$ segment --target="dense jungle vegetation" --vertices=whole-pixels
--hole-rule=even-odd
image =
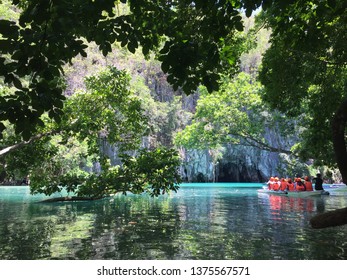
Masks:
[[[154,1],[82,1],[2,0],[0,6],[0,133],[0,181],[19,180],[30,174],[30,185],[32,192],[50,194],[57,191],[66,191],[83,197],[98,198],[118,192],[149,193],[154,196],[177,189],[177,184],[186,178],[187,157],[196,157],[202,151],[208,155],[214,170],[226,149],[242,147],[279,154],[285,164],[277,172],[294,175],[299,170],[313,173],[319,170],[327,171],[347,182],[346,124],[347,118],[346,77],[346,2],[333,0],[313,1],[296,0],[288,1],[233,0],[215,1],[200,0]]]

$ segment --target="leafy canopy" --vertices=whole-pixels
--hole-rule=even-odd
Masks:
[[[141,193],[145,191],[155,196],[173,190],[177,190],[180,179],[177,169],[180,163],[177,152],[171,149],[159,148],[150,151],[143,149],[139,149],[141,138],[147,130],[147,121],[139,99],[130,89],[130,79],[127,73],[112,67],[110,67],[97,75],[86,78],[86,91],[80,92],[68,97],[64,103],[62,120],[58,123],[52,122],[47,116],[41,120],[46,124],[41,132],[43,137],[30,144],[5,156],[5,162],[11,165],[14,171],[16,162],[22,166],[21,171],[30,174],[30,186],[32,193],[43,193],[49,195],[55,192],[71,192],[82,197],[101,197],[120,192],[125,192]],[[117,149],[118,163],[114,165],[114,158],[110,158],[105,146]],[[34,154],[39,154],[36,161]],[[27,157],[33,161],[26,161]]]
[[[176,144],[185,146],[187,148],[196,148],[204,149],[210,147],[216,147],[224,143],[239,143],[240,139],[245,136],[252,128],[251,117],[248,112],[252,108],[256,110],[261,106],[261,100],[260,95],[261,87],[259,83],[253,85],[250,83],[251,77],[245,73],[241,73],[236,77],[234,81],[226,82],[222,86],[220,91],[208,94],[205,89],[201,88],[201,95],[191,125],[187,126],[184,130],[176,135]],[[259,125],[258,129],[263,129]]]
[[[332,128],[338,108],[347,98],[346,84],[347,72],[347,41],[346,32],[347,24],[346,1],[307,1],[294,1],[285,7],[275,3],[262,15],[262,19],[273,32],[271,38],[271,45],[265,55],[260,73],[260,79],[266,88],[264,100],[272,106],[293,117],[302,119],[302,124],[306,129],[303,133],[303,140],[297,147],[303,159],[315,158],[317,164],[323,164],[334,165],[337,154],[344,154],[345,147],[338,151],[333,149],[334,137]],[[342,132],[346,126],[342,124]]]
[[[208,94],[205,89],[201,89],[201,96],[198,102],[195,114],[190,125],[186,126],[184,130],[178,133],[175,138],[175,143],[188,149],[200,149],[217,148],[226,144],[237,144],[256,147],[263,150],[286,153],[290,153],[288,147],[274,146],[265,139],[266,130],[270,129],[282,134],[284,138],[292,136],[292,132],[293,124],[286,121],[285,116],[282,116],[275,111],[271,112],[267,106],[262,101],[262,97],[264,93],[263,86],[258,82],[249,74],[241,72],[233,80],[225,79],[219,91]]]
[[[69,1],[53,0],[13,0],[12,4],[21,10],[18,20],[0,19],[0,26],[0,75],[3,79],[4,84],[16,89],[14,94],[1,94],[0,99],[0,134],[4,129],[7,121],[14,125],[16,133],[27,140],[36,130],[38,125],[43,125],[39,118],[46,112],[56,121],[60,121],[64,99],[63,66],[67,63],[71,63],[73,57],[78,55],[87,56],[85,40],[89,42],[94,41],[105,55],[112,51],[112,43],[119,42],[132,53],[141,46],[143,54],[147,55],[152,50],[158,50],[158,57],[162,64],[162,68],[168,75],[168,80],[176,90],[179,86],[187,93],[193,92],[201,82],[210,91],[216,90],[221,72],[236,65],[237,59],[234,50],[229,47],[235,40],[234,33],[243,29],[242,18],[239,13],[242,3],[236,0],[208,1],[204,0],[192,1],[185,0],[175,1],[160,0],[120,1],[109,0],[95,1],[73,0]],[[129,6],[129,13],[124,14],[117,13],[121,1]],[[254,8],[248,5],[246,0],[246,9]]]

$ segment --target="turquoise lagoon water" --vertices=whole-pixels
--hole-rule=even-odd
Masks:
[[[146,195],[119,195],[98,201],[41,203],[45,196],[31,196],[28,187],[0,187],[0,259],[161,259],[197,259],[201,260],[214,259],[231,259],[268,260],[283,259],[287,260],[310,259],[347,259],[347,226],[315,230],[310,227],[309,219],[318,213],[347,206],[347,193],[343,192],[320,197],[308,198],[293,198],[256,193],[263,184],[228,184],[183,184],[178,192],[165,195],[158,198],[152,198]]]

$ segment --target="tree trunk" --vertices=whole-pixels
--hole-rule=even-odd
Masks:
[[[345,133],[347,121],[347,99],[342,102],[337,110],[335,115],[332,121],[332,138],[334,150],[336,161],[344,183],[347,184],[347,153],[346,146]],[[343,208],[317,215],[310,220],[311,226],[314,228],[322,228],[342,225],[347,223],[347,208]]]
[[[313,228],[317,229],[336,226],[347,224],[347,208],[341,208],[343,209],[339,209],[320,214],[317,215],[312,218],[311,217],[310,223]]]
[[[343,182],[347,185],[347,153],[346,146],[345,133],[347,121],[347,99],[342,102],[337,111],[333,119],[332,124],[332,132],[334,152],[336,157],[336,161],[341,174]]]

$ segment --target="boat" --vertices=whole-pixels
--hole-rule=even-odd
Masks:
[[[347,190],[347,185],[345,184],[332,184],[330,185],[323,185],[324,189],[330,193],[335,193],[346,192]]]
[[[287,196],[290,197],[298,197],[302,198],[315,196],[319,196],[329,194],[324,191],[290,191],[292,192],[287,192]]]
[[[262,189],[257,190],[258,193],[267,194],[279,195],[286,196],[288,192],[284,191],[279,191],[269,190],[266,188],[265,190],[264,186]]]
[[[266,187],[268,186],[263,186],[263,188],[258,190],[258,193],[260,193],[272,195],[286,196],[291,197],[298,197],[302,198],[316,196],[325,195],[329,195],[329,192],[325,191],[290,191],[292,192],[284,191],[278,191],[270,190]]]

